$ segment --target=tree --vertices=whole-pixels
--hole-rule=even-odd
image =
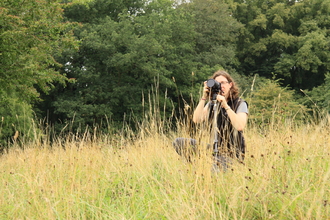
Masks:
[[[56,70],[61,66],[56,59],[63,51],[69,48],[73,48],[77,45],[71,32],[74,23],[62,23],[62,11],[61,4],[56,1],[48,1],[44,0],[34,1],[14,0],[16,1],[5,0],[0,2],[0,98],[1,102],[0,113],[1,122],[0,141],[1,149],[5,148],[8,142],[15,140],[22,140],[23,137],[28,138],[34,137],[31,129],[33,114],[32,106],[40,97],[40,93],[47,93],[53,86],[54,82],[64,82],[67,78]]]
[[[141,103],[147,104],[150,93],[156,90],[161,110],[165,105],[165,117],[171,116],[173,108],[179,111],[183,108],[183,99],[187,102],[198,99],[201,83],[215,71],[215,67],[229,68],[231,64],[235,63],[234,56],[235,37],[239,26],[238,22],[227,13],[225,4],[210,0],[206,5],[201,1],[178,5],[173,0],[139,1],[112,1],[96,0],[90,3],[82,4],[69,4],[65,9],[65,15],[69,21],[82,22],[82,26],[75,30],[75,35],[81,41],[80,51],[66,54],[62,57],[63,71],[69,78],[74,78],[76,83],[68,84],[66,88],[56,87],[49,98],[47,106],[52,109],[54,119],[59,119],[63,122],[75,121],[75,128],[82,126],[100,126],[104,120],[110,119],[117,124],[122,124],[125,115],[133,115],[140,120],[144,114],[145,107]]]
[[[74,1],[77,3],[68,3],[67,6],[69,7],[65,7],[65,17],[71,21],[83,23],[92,23],[97,24],[101,20],[106,17],[110,17],[114,21],[118,22],[123,11],[128,11],[132,15],[136,15],[142,13],[145,4],[148,4],[148,1],[142,0],[124,0],[120,1],[112,0],[113,1],[105,0],[94,0],[90,1],[80,2]]]
[[[196,34],[195,39],[196,45],[195,50],[196,54],[195,58],[196,62],[199,62],[201,66],[206,65],[211,67],[219,65],[225,68],[232,68],[234,64],[237,64],[237,60],[235,55],[236,49],[236,40],[239,33],[239,29],[243,27],[236,19],[232,17],[227,5],[224,1],[210,0],[194,0],[182,5],[182,6],[194,16],[192,20]]]
[[[244,26],[241,30],[241,34],[239,38],[237,55],[240,62],[239,69],[247,75],[252,74],[258,74],[270,78],[272,73],[285,80],[284,83],[295,89],[310,89],[322,83],[324,79],[324,74],[329,71],[330,66],[329,63],[330,56],[329,43],[329,32],[330,22],[329,18],[330,10],[330,0],[306,0],[302,1],[280,0],[263,1],[259,0],[255,1],[249,0],[245,1],[237,0],[229,1],[234,15]]]
[[[25,99],[28,103],[38,98],[39,94],[38,89],[46,93],[52,86],[52,82],[57,81],[65,82],[65,77],[55,70],[60,64],[56,61],[55,56],[61,53],[65,48],[72,47],[75,42],[71,33],[72,23],[62,23],[62,12],[61,5],[55,1],[50,2],[45,0],[35,1],[25,1],[21,0],[9,1],[5,0],[0,2],[0,18],[1,22],[0,37],[0,86],[5,91],[14,91],[20,97]]]
[[[27,102],[22,102],[20,98],[15,94],[10,93],[2,91],[0,91],[0,121],[1,119],[0,126],[0,154],[3,150],[8,148],[10,143],[27,140],[31,140],[37,132],[38,128],[34,128],[32,123],[33,115],[32,106],[26,103]]]
[[[306,91],[306,92],[308,95],[308,104],[305,104],[308,106],[315,109],[315,106],[319,112],[320,109],[322,111],[320,112],[321,114],[324,109],[327,113],[330,113],[330,73],[327,73],[325,76],[325,82],[321,85],[312,89],[311,91]]]
[[[193,61],[194,37],[194,31],[192,27],[190,16],[183,11],[173,7],[173,2],[165,0],[148,2],[143,2],[143,8],[132,13],[129,5],[122,9],[117,18],[113,18],[112,10],[118,10],[106,4],[116,4],[106,1],[98,0],[87,6],[86,10],[94,11],[93,5],[104,4],[98,8],[111,8],[107,14],[98,13],[99,17],[87,22],[75,31],[77,38],[82,42],[78,52],[65,55],[62,59],[64,65],[62,71],[70,78],[74,78],[76,83],[68,84],[67,88],[56,88],[53,92],[52,96],[55,100],[50,104],[54,110],[55,118],[59,118],[63,122],[75,121],[75,129],[80,126],[99,126],[109,118],[116,124],[122,124],[125,115],[133,115],[138,118],[142,118],[144,108],[141,103],[148,100],[148,96],[151,92],[151,88],[156,85],[159,92],[160,101],[159,105],[168,107],[167,113],[170,114],[174,103],[180,95],[175,83],[179,82],[182,87],[182,93],[189,93],[188,89],[191,85],[191,81],[186,76],[195,65]],[[75,21],[77,11],[80,7],[70,4],[67,9],[70,13],[68,19]]]

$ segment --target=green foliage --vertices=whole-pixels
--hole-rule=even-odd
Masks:
[[[329,18],[330,10],[330,0],[286,1],[288,0],[256,1],[246,1],[234,0],[229,2],[234,15],[244,26],[239,37],[237,56],[240,62],[238,69],[243,73],[248,74],[257,74],[270,78],[272,72],[276,73],[279,78],[283,78],[285,85],[289,85],[296,90],[301,89],[310,89],[323,83],[324,75],[330,68],[329,63],[330,55],[329,40],[329,32],[330,22]]]
[[[142,12],[141,10],[146,3],[147,5],[147,1],[143,0],[125,0],[121,1],[115,0],[110,1],[108,0],[88,0],[84,1],[80,0],[74,0],[73,3],[69,3],[69,4],[65,6],[65,17],[72,21],[80,22],[85,23],[97,23],[105,17],[110,17],[112,20],[119,21],[121,12],[122,13],[125,11],[132,15],[136,15]]]
[[[236,41],[239,31],[242,26],[239,22],[231,16],[228,6],[224,1],[208,0],[194,0],[181,6],[193,15],[193,19],[194,29],[196,33],[195,39],[196,45],[195,50],[196,54],[195,59],[201,66],[206,65],[213,67],[214,66],[219,65],[226,68],[238,63],[235,57]]]
[[[204,2],[200,1],[179,5],[170,0],[148,1],[110,1],[96,0],[91,2],[81,4],[75,3],[66,5],[64,14],[69,21],[82,22],[83,26],[76,29],[75,34],[81,42],[79,52],[68,53],[62,57],[63,71],[69,78],[74,78],[76,82],[67,85],[66,89],[59,87],[53,90],[48,105],[55,114],[50,117],[66,122],[73,120],[82,125],[97,126],[108,117],[115,124],[122,124],[124,117],[134,115],[139,121],[148,108],[149,96],[153,90],[158,90],[159,106],[165,106],[164,118],[172,115],[173,108],[179,111],[185,106],[183,102],[190,102],[198,99],[201,83],[205,80],[220,66],[227,67],[236,62],[234,58],[234,46],[239,24],[235,19],[229,16],[226,4],[215,1]]]
[[[150,103],[155,104],[165,113],[153,112],[165,118],[172,117],[173,108],[179,111],[199,98],[203,82],[216,70],[222,68],[229,70],[239,85],[244,98],[248,101],[250,109],[250,120],[259,123],[298,118],[306,109],[297,103],[302,100],[309,107],[313,106],[304,99],[295,99],[293,91],[281,87],[278,80],[264,80],[273,72],[294,88],[311,88],[317,85],[322,85],[306,92],[315,105],[329,112],[329,75],[324,74],[329,72],[329,0],[289,1],[285,0],[257,1],[237,1],[194,0],[179,5],[171,0],[162,0],[150,1],[142,0],[108,1],[104,0],[84,1],[76,0],[71,3],[62,4],[57,1],[39,1],[5,0],[0,3],[0,87],[1,101],[0,116],[2,120],[0,136],[1,149],[5,148],[8,142],[31,138],[32,110],[31,104],[40,97],[44,100],[36,110],[40,117],[49,117],[50,122],[56,122],[58,130],[62,130],[63,126],[69,124],[70,132],[86,128],[117,129],[122,123],[128,123],[134,130],[135,122],[144,118],[149,109]],[[263,77],[259,78],[248,77],[257,73]],[[242,76],[235,71],[235,67],[247,76]],[[79,51],[74,47],[81,41]],[[68,23],[63,22],[63,12]],[[72,37],[74,27],[76,39]],[[157,99],[150,98],[156,93]],[[71,22],[81,22],[79,26]],[[326,76],[324,85],[322,80]]]
[[[34,136],[32,127],[32,123],[33,115],[32,106],[25,102],[19,99],[16,94],[8,94],[0,91],[0,117],[1,121],[0,130],[0,152],[1,152],[8,147],[10,143],[21,141],[25,141],[32,140]]]
[[[54,81],[64,82],[65,78],[55,70],[60,65],[53,56],[61,54],[64,49],[72,46],[74,41],[71,34],[72,24],[68,23],[62,23],[62,12],[61,5],[56,1],[48,1],[44,0],[38,1],[28,1],[18,0],[12,1],[6,0],[0,2],[0,52],[0,87],[6,91],[16,91],[19,96],[23,97],[28,101],[38,98],[39,93],[36,89],[41,89],[41,91],[46,92],[51,88]]]
[[[249,120],[253,123],[259,124],[276,123],[283,120],[287,120],[291,121],[295,119],[302,120],[307,110],[303,105],[297,102],[294,96],[294,91],[280,86],[279,80],[272,80],[268,79],[263,81],[257,86],[256,90],[250,93],[250,97],[247,100],[249,104]]]
[[[123,118],[130,115],[134,112],[134,117],[141,118],[144,107],[141,103],[149,101],[147,97],[151,92],[153,85],[160,91],[159,97],[168,97],[160,100],[160,105],[166,105],[170,109],[165,109],[168,115],[173,109],[173,101],[182,95],[187,96],[193,88],[191,83],[194,79],[188,80],[185,74],[195,65],[193,61],[194,45],[194,34],[191,22],[190,15],[181,10],[173,8],[173,3],[169,1],[154,1],[144,5],[142,1],[134,3],[143,5],[143,12],[133,14],[129,9],[131,5],[126,5],[118,16],[114,18],[112,12],[96,13],[97,18],[91,17],[84,26],[76,30],[76,35],[82,42],[78,53],[67,54],[63,59],[64,66],[63,71],[70,78],[75,78],[75,83],[71,84],[65,89],[54,90],[53,96],[56,100],[51,104],[57,117],[65,121],[71,121],[75,114],[75,120],[83,125],[97,126],[108,117],[116,124],[122,124]],[[100,8],[108,8],[111,2],[95,1],[87,6],[81,6],[93,13],[96,4]],[[70,20],[76,20],[75,15],[79,13],[80,6],[73,5],[65,8],[71,14],[66,13]],[[184,92],[180,93],[175,83],[180,85]]]
[[[65,50],[74,48],[77,44],[72,34],[72,30],[75,24],[67,22],[63,23],[62,12],[63,14],[62,5],[57,1],[49,1],[45,0],[35,1],[30,0],[26,1],[22,0],[5,0],[0,2],[0,95],[1,99],[0,116],[2,118],[1,125],[0,140],[1,148],[5,148],[7,143],[11,141],[16,132],[19,136],[20,141],[22,137],[31,138],[30,130],[32,121],[32,104],[36,102],[40,97],[40,93],[46,93],[52,88],[56,82],[64,83],[66,79],[65,75],[61,75],[57,70],[61,65],[57,59]]]
[[[328,109],[328,102],[326,98],[328,83],[323,81],[330,68],[329,29],[330,0],[287,1],[289,0],[254,1],[228,0],[224,1],[208,0],[181,1],[165,0],[146,1],[118,0],[83,0],[65,1],[61,4],[57,1],[13,1],[5,0],[0,3],[0,87],[8,94],[14,94],[29,105],[40,96],[44,102],[37,106],[36,111],[40,117],[49,117],[51,122],[59,122],[59,130],[65,124],[73,122],[72,128],[77,129],[86,126],[108,128],[108,120],[113,121],[116,127],[123,123],[124,119],[142,120],[152,99],[148,97],[157,90],[158,106],[164,106],[162,117],[171,117],[173,108],[179,112],[188,104],[193,103],[199,98],[202,84],[215,70],[223,68],[229,71],[237,82],[245,99],[258,96],[261,102],[256,108],[253,99],[251,107],[255,109],[257,120],[269,120],[275,115],[291,117],[291,112],[299,112],[298,98],[294,104],[294,94],[288,88],[281,88],[278,80],[261,82],[266,78],[270,79],[274,73],[293,89],[310,89],[310,95],[321,108]],[[284,100],[290,104],[277,105],[273,108],[267,108]],[[262,91],[269,86],[273,89],[274,95],[269,91]],[[79,52],[74,47],[80,42]],[[262,76],[255,81],[254,75]],[[74,29],[75,38],[71,35]]]
[[[314,88],[310,91],[306,91],[308,95],[308,104],[305,105],[307,105],[314,108],[318,108],[318,110],[324,110],[330,113],[330,73],[327,73],[325,76],[325,83],[319,86]]]

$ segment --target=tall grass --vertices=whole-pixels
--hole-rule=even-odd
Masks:
[[[180,121],[178,128],[174,131],[170,129],[166,120],[161,118],[157,111],[150,109],[150,113],[139,125],[140,131],[134,134],[128,127],[117,134],[92,136],[87,133],[80,137],[73,135],[59,138],[51,147],[49,141],[36,141],[25,143],[24,148],[13,147],[0,157],[0,195],[0,219],[329,219],[330,213],[330,142],[329,115],[317,124],[308,123],[303,125],[282,121],[275,125],[264,126],[262,131],[251,123],[245,131],[247,146],[247,153],[244,164],[234,162],[227,172],[212,172],[212,158],[209,152],[205,151],[189,163],[177,154],[171,145],[175,137],[189,137],[188,121]],[[202,127],[197,132],[202,141],[208,142],[208,135]]]

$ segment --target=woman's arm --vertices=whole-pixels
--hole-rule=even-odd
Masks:
[[[229,117],[234,128],[239,131],[243,131],[247,123],[247,113],[244,112],[236,113],[230,108],[226,110]]]
[[[218,101],[221,102],[221,106],[226,110],[232,124],[235,129],[239,131],[242,131],[245,127],[246,126],[248,117],[247,112],[241,112],[237,113],[228,106],[227,102],[224,96],[218,95],[217,98]]]
[[[207,85],[207,81],[204,82],[203,95],[196,108],[193,115],[193,122],[195,123],[199,123],[204,121],[205,120],[206,120],[208,113],[208,105],[209,104],[205,105],[206,102],[209,98],[209,89]]]
[[[199,103],[196,108],[193,115],[193,122],[195,123],[199,123],[205,121],[207,117],[208,113],[208,103],[206,106],[205,103],[207,101],[202,98],[199,102]]]

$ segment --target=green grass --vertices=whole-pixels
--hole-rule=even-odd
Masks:
[[[321,123],[316,125],[308,124],[297,126],[286,124],[278,124],[275,129],[266,129],[261,132],[257,127],[249,125],[245,133],[248,151],[243,165],[235,162],[228,171],[215,173],[211,171],[212,161],[209,152],[205,152],[199,157],[194,158],[193,163],[188,163],[175,152],[172,146],[173,139],[178,136],[187,136],[185,130],[174,132],[158,132],[165,129],[157,129],[157,123],[146,123],[138,135],[120,139],[107,136],[100,137],[95,140],[73,138],[59,141],[57,145],[50,147],[47,143],[41,144],[37,141],[25,144],[24,149],[13,147],[9,152],[2,155],[0,165],[0,219],[328,219],[330,215],[330,160],[329,118],[325,118]],[[201,134],[201,138],[207,139],[207,134]]]

